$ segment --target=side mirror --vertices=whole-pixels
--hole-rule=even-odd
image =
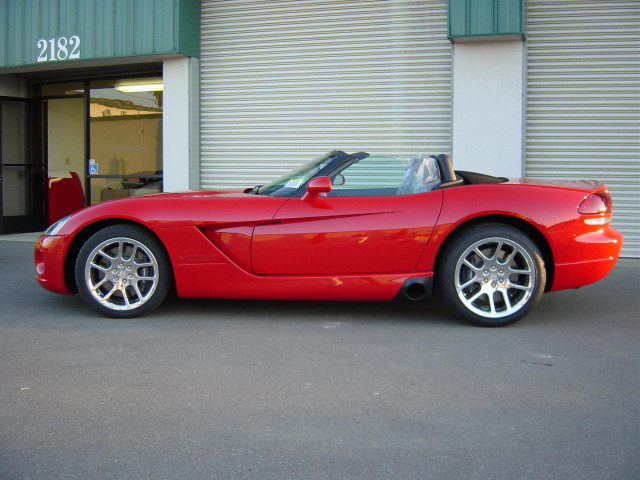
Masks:
[[[311,179],[307,184],[306,187],[307,192],[302,198],[303,201],[312,201],[316,199],[321,193],[329,193],[332,189],[332,184],[331,179],[325,176],[322,176]]]

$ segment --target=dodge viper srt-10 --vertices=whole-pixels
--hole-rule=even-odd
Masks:
[[[107,316],[123,318],[145,314],[158,307],[173,286],[179,297],[210,298],[353,301],[428,300],[437,286],[451,309],[471,323],[482,326],[506,326],[524,317],[537,303],[544,292],[580,287],[601,280],[614,266],[622,245],[622,235],[611,227],[612,206],[610,194],[605,185],[596,181],[553,182],[505,178],[454,170],[447,155],[419,156],[409,159],[393,156],[333,151],[268,184],[248,189],[167,193],[115,200],[89,206],[51,225],[37,241],[35,252],[37,280],[45,289],[64,294],[79,293],[88,304]]]

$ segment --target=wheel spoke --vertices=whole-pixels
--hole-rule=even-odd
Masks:
[[[502,298],[506,306],[506,311],[510,313],[513,309],[508,293],[508,291],[504,290],[499,290],[498,292],[499,294]]]
[[[113,285],[110,291],[105,295],[100,298],[103,303],[107,302],[113,294],[114,293],[118,290],[118,288],[116,284],[113,284]]]
[[[531,292],[533,289],[533,287],[529,285],[523,285],[515,284],[511,283],[509,287],[510,289],[514,289],[519,290],[526,292]]]
[[[140,301],[141,301],[145,298],[144,297],[139,288],[138,283],[136,283],[132,285],[139,300]]]
[[[463,261],[465,265],[471,269],[475,272],[481,271],[482,267],[477,267],[470,262],[466,257]]]
[[[103,272],[107,272],[110,270],[111,266],[106,267],[95,263],[96,262],[92,262],[90,263],[91,267],[92,267]]]
[[[146,258],[144,251],[142,251],[138,245],[134,245],[131,256],[131,260],[132,260],[137,264],[138,264],[136,260],[139,251],[143,253],[141,254]]]
[[[94,292],[99,288],[105,283],[109,281],[110,281],[108,277],[106,275],[105,277],[104,277],[97,283],[91,287],[91,291]]]
[[[499,242],[497,245],[493,255],[492,260],[496,261],[496,262],[500,263],[500,255],[503,250],[504,244],[504,242]]]
[[[112,244],[108,245],[107,245],[102,249],[98,252],[98,254],[106,258],[110,261],[116,260],[118,258],[117,255],[115,256],[109,254],[109,250],[108,249],[111,245]]]
[[[151,262],[142,264],[137,264],[134,266],[138,269],[143,269],[144,272],[149,271],[154,272],[155,270],[155,264]],[[152,275],[155,275],[153,272]]]
[[[508,253],[503,262],[500,263],[503,263],[505,265],[509,265],[517,252],[518,251],[514,249],[509,253]]]
[[[487,257],[479,248],[475,248],[477,249],[474,249],[474,252],[486,262],[491,261],[492,257]]]
[[[151,271],[153,272],[148,275],[144,273],[136,273],[136,279],[139,280],[153,280],[156,278],[156,274],[155,271]]]
[[[466,289],[466,288],[475,283],[477,283],[477,280],[475,276],[463,284],[459,284],[457,287],[462,290]]]
[[[122,290],[122,294],[127,308],[129,308],[131,307],[131,303],[130,303],[126,288],[123,287]]]
[[[469,304],[473,304],[479,297],[486,294],[484,291],[480,290],[480,291],[473,295],[471,298],[467,299],[467,301]]]
[[[117,253],[115,258],[119,259],[117,260],[122,260],[123,256],[124,243],[123,241],[119,241],[117,245]]]
[[[492,294],[488,294],[489,305],[491,314],[495,314],[496,312],[496,308],[495,304],[494,295]]]

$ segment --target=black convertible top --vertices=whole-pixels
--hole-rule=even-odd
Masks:
[[[477,173],[478,172],[460,171],[456,170],[455,173],[459,176],[463,178],[465,184],[486,184],[503,183],[509,180],[505,177],[497,177],[485,174]]]

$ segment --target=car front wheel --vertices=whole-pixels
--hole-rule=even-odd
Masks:
[[[469,322],[480,326],[499,327],[511,324],[519,320],[529,313],[538,302],[543,294],[546,280],[545,266],[539,249],[533,241],[521,231],[508,225],[498,224],[483,224],[465,231],[455,239],[446,252],[439,271],[440,285],[446,302],[453,310]]]
[[[168,292],[171,282],[171,271],[166,253],[160,242],[149,233],[139,227],[127,225],[113,225],[100,230],[90,237],[81,248],[76,261],[75,274],[78,290],[84,301],[101,313],[114,318],[131,318],[150,312],[160,304]]]

